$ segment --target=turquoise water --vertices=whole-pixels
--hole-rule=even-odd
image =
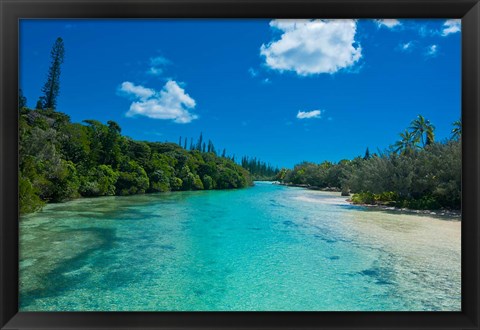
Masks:
[[[459,220],[369,210],[350,205],[337,194],[313,191],[258,182],[254,187],[240,190],[161,193],[126,197],[110,197],[78,200],[62,204],[48,205],[42,212],[22,218],[20,225],[20,307],[22,311],[297,311],[339,311],[460,310],[460,224]]]

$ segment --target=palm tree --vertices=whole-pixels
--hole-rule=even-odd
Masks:
[[[417,139],[417,140],[421,140],[423,146],[431,144],[434,142],[434,131],[435,127],[430,123],[430,121],[425,119],[422,115],[418,115],[416,119],[411,122],[410,130],[411,128],[412,132]],[[425,134],[426,138],[423,138]]]
[[[451,137],[452,140],[458,140],[461,138],[462,132],[462,124],[460,120],[456,120],[458,121],[453,122],[453,127],[454,127],[451,132],[452,136]]]
[[[413,132],[408,132],[410,131],[406,130],[404,132],[399,134],[401,138],[401,140],[397,141],[394,145],[394,152],[399,152],[402,154],[409,154],[415,150],[415,148],[418,148],[418,137],[413,134]]]
[[[435,136],[434,134],[435,126],[434,126],[427,121],[426,138],[426,145],[430,145],[434,143]]]

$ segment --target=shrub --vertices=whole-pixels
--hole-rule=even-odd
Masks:
[[[20,214],[24,214],[34,212],[42,208],[45,204],[38,195],[38,191],[32,184],[29,179],[24,177],[20,175],[19,178],[19,208]]]
[[[357,193],[353,195],[351,199],[354,204],[375,204],[375,196],[373,193],[367,192],[360,192],[362,193]]]

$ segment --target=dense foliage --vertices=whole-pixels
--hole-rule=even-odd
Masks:
[[[241,160],[242,167],[246,169],[251,173],[255,180],[274,180],[276,176],[279,171],[279,169],[272,166],[271,165],[261,161],[256,158],[251,158],[244,156]]]
[[[179,137],[179,143],[140,142],[121,135],[121,128],[116,122],[110,121],[105,125],[95,120],[85,120],[83,124],[71,123],[68,115],[55,111],[60,82],[60,67],[64,59],[63,39],[58,38],[51,49],[51,63],[45,84],[35,110],[26,108],[27,100],[19,89],[19,144],[20,158],[19,187],[20,209],[21,214],[36,211],[47,202],[59,202],[83,196],[91,197],[96,196],[123,195],[181,190],[227,189],[244,187],[252,184],[252,176],[258,180],[275,179],[287,184],[295,184],[309,187],[341,189],[343,194],[356,193],[351,197],[354,203],[382,204],[421,209],[451,208],[459,210],[461,202],[461,121],[454,121],[451,140],[441,143],[435,142],[435,127],[421,115],[414,119],[409,128],[400,134],[401,139],[382,154],[370,154],[368,147],[363,157],[333,163],[326,161],[320,164],[304,162],[295,166],[292,170],[286,169],[279,170],[254,158],[242,157],[241,165],[235,164],[235,156],[227,157],[225,148],[219,157],[212,141],[205,142],[201,133],[197,140]]]
[[[332,187],[340,189],[344,192],[353,192],[352,202],[366,204],[384,204],[415,209],[436,209],[440,208],[461,209],[461,126],[459,121],[454,123],[451,140],[439,143],[434,141],[434,126],[420,116],[412,122],[410,129],[401,134],[401,140],[384,153],[370,155],[368,148],[364,157],[358,157],[352,160],[343,160],[337,163],[325,162],[318,164],[306,162],[296,165],[293,170],[282,169],[277,175],[277,179],[285,183],[317,187],[322,188]]]
[[[230,158],[217,156],[213,151],[186,150],[174,143],[144,142],[136,141],[121,135],[121,129],[117,123],[110,121],[106,125],[94,120],[85,120],[83,124],[71,123],[68,115],[50,109],[44,110],[34,110],[24,108],[20,110],[19,128],[20,140],[20,171],[19,175],[20,207],[21,213],[28,213],[39,209],[46,202],[59,202],[83,196],[90,197],[94,196],[127,195],[143,193],[183,190],[226,189],[245,187],[253,183],[248,171],[233,162]]]

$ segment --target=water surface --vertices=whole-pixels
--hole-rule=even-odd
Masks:
[[[456,219],[376,211],[350,205],[336,193],[328,193],[261,183],[253,187],[239,190],[162,193],[124,197],[110,197],[76,200],[68,203],[48,205],[43,211],[22,218],[20,225],[20,307],[22,311],[305,311],[456,311],[461,309],[460,222]]]

